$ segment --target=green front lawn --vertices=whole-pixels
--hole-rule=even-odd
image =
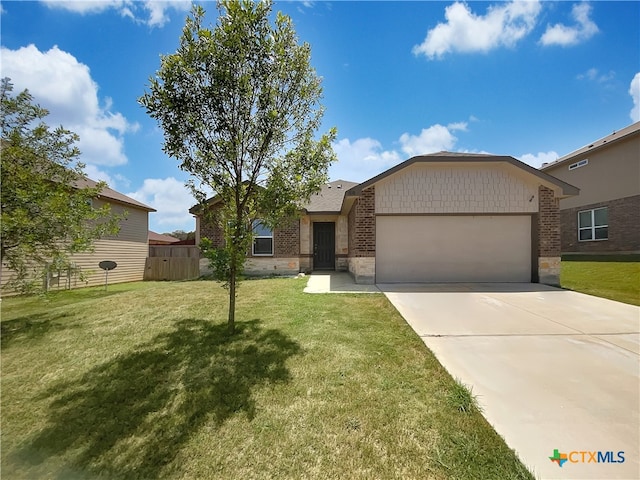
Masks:
[[[563,257],[561,269],[561,287],[605,298],[635,305],[640,305],[640,255],[628,256],[569,256]]]
[[[46,478],[69,479],[104,478],[132,479],[339,478],[492,479],[533,478],[470,402],[468,394],[455,383],[383,295],[303,295],[304,279],[249,280],[241,285],[238,303],[239,334],[229,338],[225,333],[226,292],[213,282],[142,283],[110,286],[108,291],[89,289],[54,294],[49,298],[10,298],[2,300],[2,478]]]

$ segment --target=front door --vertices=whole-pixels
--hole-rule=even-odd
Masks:
[[[335,223],[331,222],[315,222],[313,225],[314,261],[313,266],[314,270],[335,270]]]

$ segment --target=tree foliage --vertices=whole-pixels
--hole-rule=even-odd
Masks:
[[[327,181],[327,167],[336,158],[330,146],[336,135],[335,128],[317,138],[323,112],[321,80],[310,64],[310,45],[299,43],[290,18],[279,12],[271,22],[272,6],[271,1],[223,0],[218,3],[219,15],[215,28],[203,27],[205,12],[201,6],[194,6],[184,28],[176,53],[162,57],[160,69],[150,80],[150,89],[139,100],[149,115],[158,121],[164,131],[164,152],[180,161],[180,167],[195,178],[189,183],[195,195],[204,205],[203,187],[214,191],[220,202],[216,220],[224,232],[226,253],[216,255],[217,262],[226,261],[225,274],[230,293],[229,328],[233,331],[235,312],[235,290],[252,238],[251,221],[258,218],[272,228],[285,218],[295,216],[303,203]]]
[[[194,240],[195,238],[195,231],[186,232],[183,230],[175,230],[171,232],[166,232],[162,234],[164,235],[173,236],[171,237],[177,238],[182,241],[189,240]]]
[[[118,217],[110,216],[108,206],[98,209],[93,208],[91,202],[106,185],[101,182],[94,187],[79,188],[86,177],[83,172],[83,165],[76,161],[80,153],[75,144],[78,139],[77,135],[61,127],[52,130],[43,120],[49,112],[34,103],[27,89],[12,97],[12,85],[7,77],[0,84],[1,104],[1,139],[0,143],[1,199],[1,267],[10,269],[12,287],[25,292],[43,283],[39,275],[45,266],[54,264],[58,268],[65,268],[72,253],[91,250],[94,240],[108,233],[115,234],[119,228]]]

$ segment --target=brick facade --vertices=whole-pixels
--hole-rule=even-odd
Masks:
[[[212,241],[214,247],[219,248],[224,247],[224,235],[223,230],[218,223],[216,217],[217,211],[220,208],[215,206],[210,209],[210,213],[204,217],[200,217],[200,238],[207,238]]]
[[[633,252],[640,252],[640,195],[639,195],[562,210],[560,214],[561,229],[562,233],[561,246],[562,252],[571,253]],[[601,207],[608,207],[608,239],[596,241],[578,241],[578,212]]]
[[[300,254],[300,221],[297,219],[289,221],[288,225],[285,221],[284,226],[275,229],[273,233],[274,252],[273,256],[281,258],[298,257]],[[215,218],[215,207],[213,207],[210,218],[201,218],[200,227],[200,238],[206,237],[210,239],[215,247],[221,248],[224,244],[224,234],[222,229]],[[252,257],[251,250],[248,253],[248,257]]]
[[[559,209],[559,199],[555,197],[553,190],[540,185],[539,190],[539,212],[537,217],[538,221],[537,230],[538,228],[538,242],[537,249],[539,257],[559,257],[561,253],[560,216]]]
[[[298,257],[300,254],[300,221],[296,219],[290,222],[288,225],[277,228],[274,231],[274,257]]]
[[[371,186],[363,191],[352,207],[349,213],[348,224],[350,245],[349,246],[349,257],[375,257],[375,247],[376,243],[375,236],[375,187]]]

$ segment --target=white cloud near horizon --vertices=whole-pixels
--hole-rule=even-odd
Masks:
[[[191,232],[195,227],[195,221],[188,210],[197,203],[184,183],[172,177],[161,179],[145,179],[142,186],[134,192],[125,193],[130,197],[156,209],[156,213],[151,214],[150,221],[155,228],[164,231],[171,231],[180,229]]]
[[[640,71],[634,77],[630,83],[629,93],[632,98],[633,106],[630,112],[630,118],[634,123],[640,121]]]
[[[494,5],[489,8],[484,16],[474,14],[466,3],[456,2],[446,7],[445,12],[446,23],[440,23],[428,32],[424,41],[420,44],[413,47],[414,56],[425,55],[428,59],[441,58],[446,54],[452,52],[471,53],[478,52],[485,53],[495,48],[502,47],[512,47],[520,40],[531,32],[536,24],[541,7],[540,2],[536,1],[513,1]]]
[[[452,131],[466,131],[467,127],[467,123],[461,122],[445,126],[438,124],[422,130],[419,135],[411,135],[407,133],[402,134],[399,140],[401,145],[401,150],[410,157],[414,156],[451,150],[457,141],[457,137],[453,135]]]
[[[559,45],[560,46],[572,46],[587,40],[600,31],[597,26],[591,19],[590,16],[592,8],[587,2],[578,3],[573,6],[571,15],[576,25],[570,26],[558,23],[552,26],[548,25],[545,32],[540,39],[540,43],[545,46]]]
[[[106,166],[114,166],[126,164],[128,160],[124,152],[124,134],[137,131],[140,126],[136,123],[131,123],[120,113],[112,111],[112,100],[107,97],[100,100],[98,94],[99,87],[91,77],[89,66],[80,62],[72,55],[55,46],[46,52],[39,51],[33,44],[13,51],[3,46],[0,50],[2,61],[0,68],[2,77],[9,77],[14,86],[14,94],[28,88],[35,101],[51,113],[43,120],[53,128],[60,125],[78,134],[80,138],[78,145],[82,153],[80,160],[87,164]]]
[[[521,155],[518,159],[527,164],[535,168],[539,168],[545,163],[550,163],[558,159],[559,155],[554,151],[547,152],[540,152],[537,154],[527,154]]]
[[[57,8],[84,15],[89,14],[98,14],[110,9],[114,9],[118,11],[121,16],[130,18],[137,23],[144,24],[150,27],[163,27],[169,20],[168,11],[172,9],[179,12],[186,12],[190,10],[192,4],[191,0],[84,0],[80,1],[72,0],[39,0],[50,8]]]

